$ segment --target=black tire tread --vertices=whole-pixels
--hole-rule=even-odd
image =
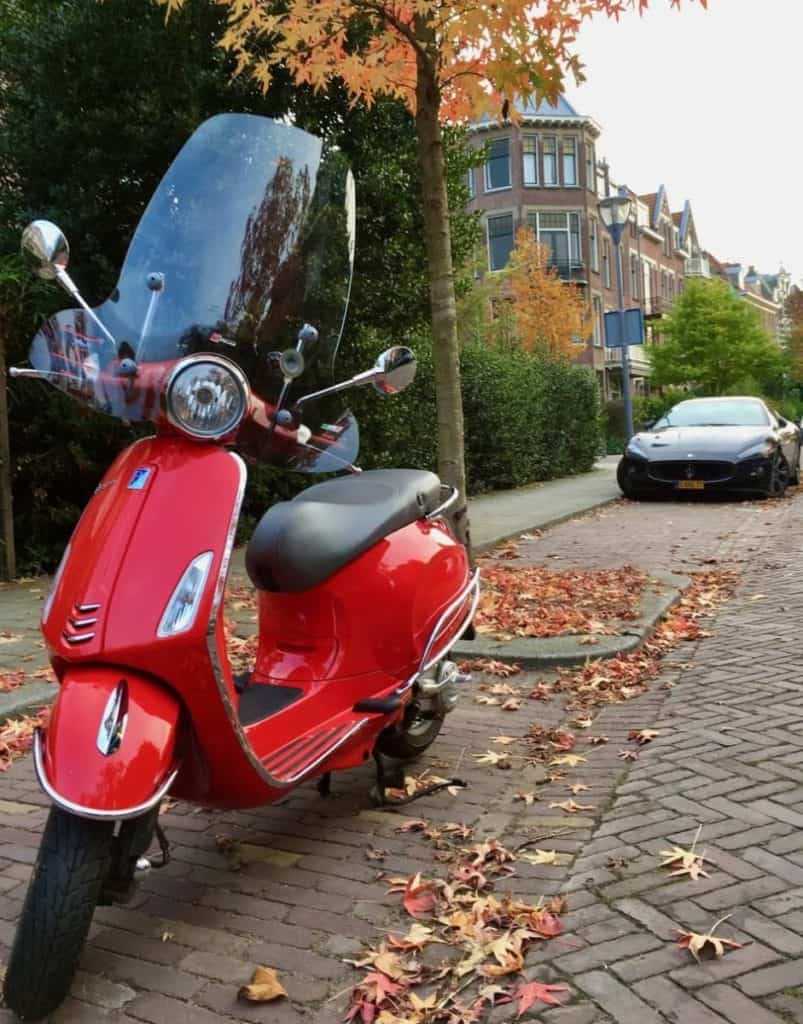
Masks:
[[[420,737],[412,738],[403,727],[397,729],[391,728],[382,733],[378,738],[376,745],[377,750],[385,756],[401,760],[410,760],[420,755],[435,741],[441,730],[444,719],[441,717],[432,719],[432,727]]]
[[[31,881],[27,892],[10,957],[4,983],[5,1002],[22,1020],[39,1020],[51,1013],[62,1001],[70,989],[110,860],[114,822],[96,821],[80,818],[53,807],[46,823]]]

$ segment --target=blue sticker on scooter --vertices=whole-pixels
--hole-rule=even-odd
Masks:
[[[151,470],[148,468],[138,468],[134,473],[129,483],[128,489],[135,490],[142,490],[145,486],[150,475]]]

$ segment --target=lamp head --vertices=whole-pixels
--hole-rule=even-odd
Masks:
[[[620,231],[628,221],[631,215],[633,205],[632,200],[628,195],[614,195],[603,198],[598,204],[599,215],[606,228],[610,231],[618,229]]]

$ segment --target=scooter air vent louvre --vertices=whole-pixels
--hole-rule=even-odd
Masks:
[[[95,613],[100,610],[101,605],[97,603],[75,603],[69,616],[62,634],[64,641],[73,647],[91,641],[95,636],[95,631],[91,628],[97,625],[98,617]]]

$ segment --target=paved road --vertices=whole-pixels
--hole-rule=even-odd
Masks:
[[[527,958],[527,978],[569,983],[573,1002],[539,1018],[554,1024],[787,1024],[803,1019],[803,685],[799,678],[798,625],[803,607],[800,548],[803,497],[776,503],[616,505],[559,526],[521,546],[523,562],[570,566],[631,564],[682,569],[733,564],[744,573],[740,589],[709,628],[712,636],[678,649],[645,696],[603,709],[590,734],[608,736],[608,744],[582,748],[588,762],[572,770],[571,780],[592,787],[578,798],[594,807],[570,818],[548,806],[567,798],[566,781],[540,784],[532,807],[514,799],[523,782],[534,789],[540,777],[479,767],[472,756],[489,749],[496,734],[523,736],[534,721],[549,727],[567,721],[560,703],[528,702],[512,713],[464,699],[426,760],[442,775],[458,771],[471,785],[456,797],[438,793],[401,812],[370,808],[368,768],[340,775],[327,802],[308,785],[277,807],[215,816],[178,806],[162,818],[175,845],[172,865],[147,879],[131,907],[99,910],[72,999],[53,1021],[171,1024],[216,1024],[229,1019],[281,1024],[332,1024],[342,1018],[346,990],[357,976],[342,960],[383,935],[399,918],[398,897],[390,896],[364,852],[369,845],[389,851],[381,867],[391,873],[438,872],[429,843],[394,829],[411,815],[437,821],[462,821],[512,847],[540,833],[568,830],[542,844],[561,852],[563,865],[517,865],[517,875],[497,885],[534,900],[541,894],[569,893],[564,935],[539,945]],[[10,942],[45,811],[28,762],[18,762],[0,781],[0,945]],[[674,942],[679,928],[704,929],[729,913],[721,932],[745,945],[719,961],[698,966]],[[700,824],[706,856],[713,860],[709,879],[673,878],[658,866],[657,852],[674,843],[689,846]],[[236,1003],[236,990],[258,963],[278,967],[291,1000],[264,1008]],[[617,758],[630,729],[650,727],[661,732],[632,765]],[[222,834],[247,844],[253,860],[236,872],[215,839]],[[512,1020],[510,1006],[493,1011],[494,1021]],[[545,676],[514,677],[523,690]]]

